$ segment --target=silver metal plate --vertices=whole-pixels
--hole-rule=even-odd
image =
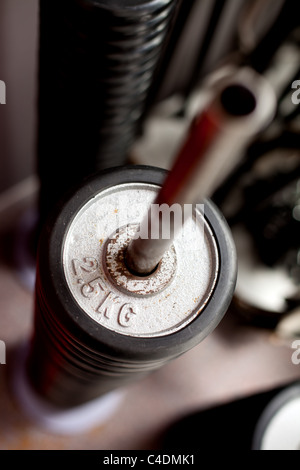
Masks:
[[[136,292],[126,289],[126,282],[119,285],[107,270],[107,248],[118,230],[123,227],[139,224],[153,202],[159,189],[156,185],[137,183],[121,184],[96,194],[85,206],[81,208],[73,220],[67,232],[63,249],[63,269],[68,286],[74,299],[87,315],[91,317],[97,324],[124,335],[139,337],[151,337],[168,335],[185,327],[197,317],[209,300],[215,286],[219,268],[218,250],[214,236],[200,210],[196,211],[196,216],[185,222],[182,231],[175,240],[170,255],[166,259],[173,260],[169,280],[161,289],[156,287],[152,293],[148,288],[140,289]],[[155,281],[155,272],[152,279],[146,277],[146,286]],[[144,278],[136,278],[137,282],[141,282]]]

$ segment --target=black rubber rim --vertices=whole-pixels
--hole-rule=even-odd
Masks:
[[[126,336],[109,330],[95,322],[81,309],[74,299],[67,285],[63,271],[62,256],[62,250],[66,234],[73,219],[79,210],[97,193],[105,189],[119,184],[136,182],[162,185],[167,172],[159,168],[144,166],[126,166],[106,170],[89,178],[68,198],[61,202],[49,218],[40,237],[40,247],[39,276],[48,302],[58,321],[80,341],[97,351],[101,346],[101,352],[110,355],[134,361],[150,361],[176,357],[200,343],[220,322],[227,310],[232,298],[236,282],[237,268],[235,247],[228,225],[221,213],[210,200],[205,200],[205,216],[217,239],[220,259],[220,270],[215,289],[208,304],[198,317],[183,329],[168,336],[144,338]]]

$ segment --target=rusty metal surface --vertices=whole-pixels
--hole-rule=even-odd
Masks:
[[[185,223],[183,229],[174,242],[174,248],[169,250],[156,272],[150,276],[139,278],[130,274],[118,256],[119,251],[125,247],[127,235],[131,238],[135,232],[131,230],[116,232],[122,227],[137,225],[153,201],[158,189],[155,185],[133,183],[124,185],[118,185],[95,196],[78,212],[67,232],[63,252],[64,273],[70,290],[75,300],[86,313],[98,323],[107,328],[129,336],[150,337],[170,334],[185,327],[200,314],[212,294],[217,279],[219,262],[217,244],[211,229],[200,211]],[[117,316],[108,312],[108,305],[113,307],[120,312]]]

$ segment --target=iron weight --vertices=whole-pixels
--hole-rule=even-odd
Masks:
[[[161,169],[141,166],[130,166],[106,170],[87,179],[69,198],[65,198],[49,219],[41,235],[38,253],[35,304],[35,325],[28,362],[28,376],[35,391],[52,403],[65,408],[78,405],[137,380],[181,355],[201,342],[218,324],[227,310],[232,297],[236,279],[236,261],[235,248],[227,225],[223,217],[211,201],[205,200],[204,215],[196,212],[185,229],[185,234],[174,242],[172,249],[167,254],[166,264],[149,277],[140,277],[125,273],[125,284],[113,275],[108,266],[106,251],[117,233],[124,238],[123,228],[138,223],[165,179],[166,171]],[[117,226],[120,206],[126,202],[123,211],[130,220],[122,220],[122,227]],[[161,270],[168,281],[161,284]],[[136,281],[140,288],[135,288],[132,281]]]
[[[177,6],[177,0],[116,0],[112,1],[98,0],[64,0],[60,2],[49,2],[40,0],[39,75],[37,170],[40,181],[39,211],[42,225],[52,207],[64,193],[66,184],[71,186],[81,183],[82,177],[103,169],[126,164],[128,151],[139,132],[148,94],[157,74]]]

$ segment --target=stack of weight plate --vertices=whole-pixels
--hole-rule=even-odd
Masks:
[[[176,242],[176,248],[159,262],[159,266],[151,276],[137,276],[128,271],[124,261],[125,240],[130,239],[166,176],[165,170],[150,167],[129,166],[109,169],[89,178],[74,191],[70,198],[65,198],[48,219],[41,234],[37,259],[34,333],[31,339],[27,365],[28,377],[34,391],[45,400],[59,407],[68,408],[83,404],[136,381],[186,352],[201,342],[217,325],[225,313],[231,300],[236,278],[236,261],[230,233],[221,216],[208,200],[205,206],[205,217],[199,212],[185,228],[185,235]],[[127,211],[128,207],[134,208],[134,212]],[[129,225],[132,235],[126,232]]]
[[[83,176],[104,168],[117,166],[126,162],[128,151],[138,132],[149,93],[160,64],[178,0],[63,0],[65,1],[40,2],[40,56],[39,89],[38,168],[41,184],[41,212],[46,215],[50,206],[63,194],[68,187],[81,181]]]

